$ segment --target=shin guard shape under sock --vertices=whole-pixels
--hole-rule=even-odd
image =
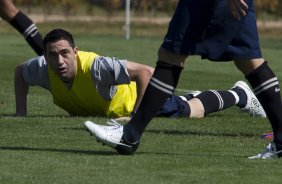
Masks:
[[[204,107],[205,111],[205,116],[213,112],[221,111],[234,105],[239,101],[238,96],[234,96],[234,91],[233,93],[229,91],[224,91],[208,90],[210,91],[205,91],[196,96],[202,103]]]
[[[153,75],[147,87],[139,107],[137,111],[128,124],[124,126],[124,131],[126,135],[128,141],[134,142],[139,139],[146,127],[153,117],[155,117],[157,112],[165,102],[167,98],[171,96],[174,91],[179,79],[181,71],[183,68],[178,66],[172,65],[164,62],[158,61]]]

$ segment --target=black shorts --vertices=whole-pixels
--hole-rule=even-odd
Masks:
[[[239,20],[235,19],[231,14],[227,6],[227,0],[179,0],[176,10],[170,22],[168,30],[163,42],[162,47],[177,54],[188,55],[199,55],[203,58],[216,61],[227,61],[237,59],[253,59],[262,57],[260,48],[255,15],[255,8],[253,4],[253,0],[246,0],[249,6],[247,11],[247,15]]]
[[[182,117],[187,117],[189,111],[187,101],[193,98],[193,96],[188,95],[184,95],[186,96],[182,98],[178,96],[174,96],[174,95],[167,99],[167,100],[160,110],[158,111],[156,116],[159,117],[169,117],[173,118]],[[185,100],[182,99],[185,98]]]

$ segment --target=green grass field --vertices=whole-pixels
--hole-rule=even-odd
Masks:
[[[210,183],[236,184],[241,183],[251,184],[264,183],[281,183],[282,160],[248,160],[247,157],[258,153],[267,145],[268,141],[261,140],[259,136],[263,133],[271,130],[267,119],[251,117],[247,114],[241,114],[236,107],[211,115],[204,119],[169,119],[155,118],[149,125],[143,137],[139,148],[136,154],[132,156],[120,156],[115,151],[96,142],[94,138],[90,136],[83,126],[84,120],[91,120],[102,124],[106,124],[107,118],[85,117],[71,117],[52,103],[51,95],[46,91],[37,87],[31,87],[28,99],[28,116],[23,118],[13,117],[15,110],[15,103],[13,89],[13,70],[16,65],[35,55],[19,34],[11,28],[1,22],[0,37],[0,184],[17,184],[48,183],[52,184],[73,183],[141,183],[191,183],[195,184]],[[123,58],[154,66],[156,58],[156,52],[161,42],[161,36],[137,36],[126,42],[120,31],[104,32],[105,27],[92,32],[82,29],[82,26],[92,28],[88,25],[82,25],[75,27],[70,24],[64,24],[60,26],[66,28],[73,32],[78,45],[81,50],[95,51],[101,55]],[[202,60],[197,57],[191,57],[183,72],[178,87],[182,89],[228,89],[238,80],[244,80],[243,76],[236,70],[232,63],[214,63]],[[262,49],[271,66],[281,80],[282,76],[282,36],[262,36],[261,41]],[[61,24],[41,24],[43,33]],[[138,35],[139,31],[133,32]]]

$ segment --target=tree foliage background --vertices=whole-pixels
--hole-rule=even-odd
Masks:
[[[259,15],[263,14],[264,13],[270,14],[271,15],[275,15],[277,17],[281,17],[282,15],[282,10],[281,12],[282,4],[282,0],[256,0],[256,6],[258,14]]]
[[[51,14],[56,12],[52,11],[56,8],[59,9],[65,16],[81,13],[84,7],[84,14],[91,14],[95,13],[94,7],[99,7],[105,11],[109,15],[113,15],[120,10],[124,9],[125,3],[126,0],[14,0],[17,5],[26,7],[27,11],[32,12],[32,9],[34,6],[41,7],[44,14]],[[171,15],[178,1],[179,0],[131,0],[131,5],[132,13],[137,16],[150,15],[148,16],[167,15]],[[273,18],[277,18],[282,16],[282,10],[281,12],[282,4],[282,0],[256,0],[257,14],[259,18],[264,15],[268,15]]]

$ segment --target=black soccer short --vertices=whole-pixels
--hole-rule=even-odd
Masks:
[[[247,16],[243,17],[239,20],[235,19],[231,14],[227,6],[227,0],[180,0],[178,4],[175,12],[170,22],[168,30],[163,42],[162,47],[177,54],[188,55],[199,55],[203,58],[211,60],[227,61],[237,59],[247,59],[262,58],[261,53],[257,30],[255,12],[255,8],[253,4],[253,0],[246,0],[249,6],[247,12]]]
[[[193,97],[189,95],[184,95],[186,96],[182,98],[184,98],[187,100],[184,100],[178,96],[176,96],[172,95],[171,97],[167,99],[167,100],[160,110],[158,111],[156,116],[159,117],[169,117],[173,118],[182,117],[186,117],[188,116],[188,112],[190,112],[187,102],[189,100],[193,98]]]

